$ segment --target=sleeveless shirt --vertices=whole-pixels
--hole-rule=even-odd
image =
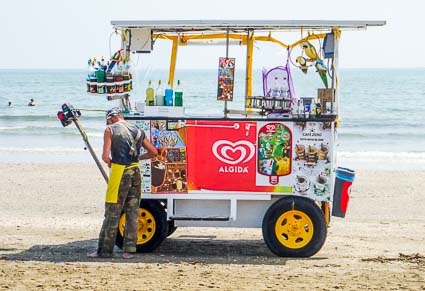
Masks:
[[[140,129],[137,125],[128,123],[124,121],[120,121],[109,126],[112,134],[111,141],[111,162],[116,164],[125,165],[129,165],[134,162],[138,162],[138,158],[140,153],[142,142],[145,137],[144,131]],[[136,138],[138,129],[142,132],[139,140],[136,144],[136,152],[132,157],[130,154],[130,149],[132,143],[127,131],[124,126],[128,128],[133,137]]]

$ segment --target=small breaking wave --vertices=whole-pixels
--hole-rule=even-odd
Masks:
[[[338,156],[342,158],[348,158],[381,159],[421,159],[425,160],[425,152],[396,152],[374,151],[367,151],[353,152],[341,151],[343,152],[338,152]]]
[[[351,152],[344,151],[340,152],[337,152],[337,157],[338,165],[355,169],[364,168],[364,169],[383,170],[393,170],[397,171],[408,170],[425,170],[425,152],[395,152],[373,151]]]
[[[17,152],[22,153],[41,153],[45,154],[64,153],[73,153],[84,152],[84,149],[81,147],[76,147],[72,148],[66,147],[36,147],[32,148],[18,147],[0,147],[0,152],[15,153]],[[94,148],[95,152],[99,152],[103,149],[99,148]]]

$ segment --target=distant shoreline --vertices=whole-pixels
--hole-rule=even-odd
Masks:
[[[25,167],[32,165],[51,165],[55,166],[64,165],[75,168],[83,167],[89,165],[95,166],[95,162],[89,153],[82,150],[79,152],[74,152],[70,154],[57,155],[53,155],[49,153],[39,154],[28,153],[20,154],[19,158],[14,160],[12,158],[5,160],[4,156],[0,155],[1,162],[0,165],[8,165],[17,166],[21,165]],[[344,158],[338,158],[337,166],[350,168],[356,171],[363,171],[406,172],[425,172],[425,160],[402,162],[398,159],[394,159],[393,161],[386,161],[383,159],[378,160],[372,158],[369,160],[364,159],[360,160],[354,158],[350,159]],[[105,164],[104,168],[107,169]],[[98,153],[98,159],[100,156]]]
[[[365,68],[357,67],[340,67],[340,71],[359,71],[357,70],[374,71],[403,70],[425,70],[425,67],[386,67],[382,68],[376,67]],[[3,71],[50,71],[48,72],[57,71],[72,71],[76,72],[78,71],[85,72],[86,68],[82,66],[81,68],[0,68],[0,72]],[[195,67],[191,68],[181,68],[177,67],[176,70],[181,71],[217,71],[217,68],[206,67],[204,68]],[[159,68],[151,69],[149,70],[158,71],[168,71],[168,68]],[[257,71],[261,71],[263,69],[259,67],[254,67],[253,70]],[[148,68],[136,68],[136,71],[142,71]],[[240,70],[240,69],[244,70],[244,66],[243,68],[236,68]],[[293,68],[294,71],[297,68]]]

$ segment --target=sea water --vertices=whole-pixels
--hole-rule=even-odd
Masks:
[[[340,165],[355,168],[396,169],[425,169],[425,69],[341,69],[339,78],[340,94],[340,109],[341,117],[336,148]],[[86,93],[85,70],[0,70],[0,162],[36,162],[51,163],[74,162],[91,162],[92,158],[88,151],[84,151],[84,142],[74,124],[63,129],[56,115],[64,102],[69,102],[83,112],[80,120],[88,135],[90,142],[100,157],[102,146],[102,139],[105,126],[104,110],[116,105],[116,101],[107,101],[105,96],[97,96]],[[216,100],[217,84],[217,70],[176,70],[176,78],[185,81],[185,112],[190,115],[223,116],[224,103]],[[322,86],[319,76],[312,70],[307,76],[293,69],[293,75],[296,95],[300,97],[317,96],[317,88]],[[134,90],[131,94],[131,103],[144,101],[146,85],[150,79],[155,83],[160,79],[164,80],[168,78],[167,71],[158,70],[147,73],[140,71],[135,71]],[[234,101],[227,104],[230,109],[244,109],[244,72],[235,72]],[[253,76],[253,95],[262,95],[261,70],[255,70]],[[26,106],[31,98],[35,99],[36,107]],[[7,106],[10,100],[13,105],[12,109]]]

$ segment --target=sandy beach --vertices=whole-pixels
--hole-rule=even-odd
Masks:
[[[131,261],[120,259],[121,250],[116,249],[116,257],[109,259],[87,259],[85,254],[95,249],[103,214],[104,181],[94,164],[68,164],[63,166],[44,164],[0,164],[0,290],[337,290],[425,290],[425,201],[423,189],[425,182],[425,172],[411,171],[386,171],[358,170],[346,219],[333,218],[326,243],[319,253],[308,259],[289,259],[276,257],[266,247],[259,229],[180,228],[161,245],[153,254],[137,254]]]

